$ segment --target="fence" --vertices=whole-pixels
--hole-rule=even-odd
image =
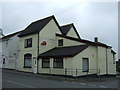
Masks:
[[[83,69],[66,69],[68,68],[64,69],[58,69],[50,68],[46,71],[48,72],[44,72],[50,75],[52,74],[53,75],[60,75],[65,76],[65,78],[69,76],[73,77],[77,77],[76,78],[80,76],[84,76],[88,77],[89,75],[93,75],[100,76],[100,69],[90,69],[86,71],[83,71]]]

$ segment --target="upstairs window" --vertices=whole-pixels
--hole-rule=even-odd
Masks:
[[[58,46],[63,46],[63,39],[59,39],[61,40],[58,40]]]
[[[8,47],[8,39],[6,42],[6,47]]]
[[[25,39],[25,48],[32,47],[32,38],[28,38],[30,39]]]

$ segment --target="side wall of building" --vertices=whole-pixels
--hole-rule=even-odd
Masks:
[[[57,40],[63,39],[63,46],[68,46],[81,45],[85,45],[85,43],[78,42],[73,40],[65,39],[67,38],[57,37]],[[57,41],[57,43],[58,43],[58,42]],[[61,47],[62,47],[62,46],[61,45]]]
[[[78,37],[73,27],[69,30],[69,31],[67,35],[68,36],[76,38],[78,38]]]
[[[88,74],[97,74],[98,70],[97,69],[96,62],[97,64],[96,60],[97,56],[96,58],[96,47],[92,46],[89,46],[89,47],[85,49],[85,50],[78,54],[74,57],[73,58],[73,69],[78,69],[77,72],[78,70],[77,76],[86,75],[87,73],[88,72],[83,72],[82,63],[83,59],[82,61],[83,58],[88,58],[89,62],[89,70]],[[76,75],[74,72],[74,77]]]
[[[115,54],[112,53],[111,50],[112,49],[107,49],[107,56],[108,68],[108,74],[113,75],[117,74],[116,73],[116,62],[115,59],[116,61]]]
[[[61,33],[58,27],[53,19],[40,31],[39,35],[40,39],[39,40],[39,53],[42,53],[47,51],[55,47],[57,47],[57,39],[55,33],[61,34]],[[40,44],[44,41],[46,41],[47,44],[46,45],[42,45]]]
[[[18,53],[19,47],[19,37],[18,39],[17,35],[15,35],[13,36],[7,40],[3,40],[2,43],[2,64],[3,68],[16,69],[17,69],[18,55],[19,51]],[[5,59],[5,63],[3,65],[3,59]]]

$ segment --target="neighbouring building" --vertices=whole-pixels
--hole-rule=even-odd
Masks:
[[[120,71],[120,60],[119,58],[117,62],[116,60],[116,69],[119,73]]]
[[[21,31],[14,33],[13,33],[2,37],[0,43],[2,45],[1,54],[0,61],[1,59],[0,63],[2,64],[0,64],[2,68],[15,69],[17,70],[18,63],[17,65],[18,61],[18,57],[19,53],[18,55],[19,51],[19,39],[18,35],[20,32]]]
[[[20,71],[37,73],[44,74],[51,74],[62,75],[77,76],[81,76],[86,75],[86,73],[90,75],[92,74],[101,75],[116,75],[116,71],[115,54],[116,54],[112,49],[112,47],[100,42],[99,42],[97,37],[95,37],[93,42],[91,41],[85,40],[80,37],[73,23],[62,26],[59,25],[55,17],[54,16],[50,16],[34,22],[33,22],[27,27],[23,31],[22,30],[18,36],[19,38],[19,44],[18,70]]]

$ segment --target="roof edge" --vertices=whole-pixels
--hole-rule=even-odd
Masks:
[[[97,43],[90,41],[82,39],[79,39],[72,37],[59,34],[56,33],[56,36],[62,37],[72,40],[79,42],[85,43],[89,45],[98,46],[107,47],[105,48],[111,47],[105,44]]]

